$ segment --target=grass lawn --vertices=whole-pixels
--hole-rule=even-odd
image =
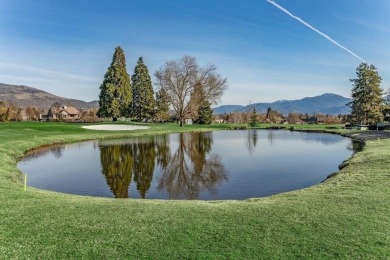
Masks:
[[[138,258],[161,259],[204,258],[219,259],[223,258],[236,259],[288,259],[297,258],[332,259],[337,258],[390,259],[390,139],[368,141],[363,151],[350,158],[351,166],[345,167],[339,174],[325,182],[312,187],[265,198],[256,198],[243,201],[173,201],[99,198],[69,195],[29,188],[24,192],[20,173],[15,164],[26,151],[38,146],[62,142],[72,142],[80,140],[187,131],[202,131],[225,128],[225,125],[179,127],[172,124],[153,124],[149,130],[139,130],[131,132],[99,132],[82,129],[79,124],[47,123],[1,123],[0,128],[0,259],[61,259],[65,258],[118,259],[133,259]],[[307,129],[325,128],[323,126],[303,126]]]

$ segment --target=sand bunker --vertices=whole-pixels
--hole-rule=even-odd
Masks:
[[[145,126],[127,125],[117,125],[111,124],[113,125],[107,124],[103,124],[105,125],[97,125],[83,126],[81,127],[87,129],[92,130],[96,130],[115,131],[123,131],[148,129],[151,127]]]

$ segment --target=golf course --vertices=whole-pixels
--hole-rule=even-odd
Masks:
[[[41,190],[30,187],[24,190],[23,177],[16,165],[26,152],[39,147],[49,147],[54,144],[75,142],[96,139],[122,138],[165,133],[229,130],[233,127],[227,124],[203,125],[187,125],[180,127],[176,124],[146,124],[150,128],[127,131],[114,131],[92,130],[81,128],[86,124],[28,122],[0,123],[0,259],[204,259],[390,259],[390,139],[372,137],[365,141],[364,149],[349,158],[345,167],[326,181],[308,188],[267,197],[224,201],[115,199],[72,195]],[[358,139],[363,132],[343,129],[339,126],[319,125],[285,125],[289,129],[311,131],[327,131],[348,135]],[[260,125],[264,129],[270,125]]]

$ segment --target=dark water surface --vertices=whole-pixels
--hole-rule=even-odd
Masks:
[[[202,133],[187,133],[109,140],[91,141],[65,145],[31,153],[18,163],[20,170],[28,175],[28,185],[36,188],[67,193],[102,197],[164,199],[200,199],[204,200],[221,199],[242,199],[267,196],[283,192],[304,188],[320,182],[333,172],[337,171],[340,163],[353,154],[354,143],[349,138],[328,134],[295,132],[280,130],[243,130],[241,131],[221,131]]]

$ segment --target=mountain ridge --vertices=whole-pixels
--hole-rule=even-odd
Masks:
[[[98,101],[94,101],[88,102],[76,99],[74,99],[57,96],[48,92],[35,88],[23,85],[16,85],[0,83],[0,100],[12,103],[19,107],[24,109],[28,107],[35,107],[41,109],[49,109],[53,103],[58,102],[64,105],[73,106],[79,109],[85,109],[98,108]]]
[[[271,107],[271,109],[282,113],[286,115],[289,113],[293,112],[305,114],[314,114],[314,113],[335,115],[342,114],[346,114],[350,113],[350,108],[345,104],[350,103],[351,99],[332,93],[327,93],[312,97],[305,97],[301,99],[289,100],[284,99],[273,102],[256,103],[245,106],[235,105],[225,105],[213,108],[214,114],[221,114],[235,112],[243,112],[248,111],[254,107],[256,108],[257,112],[262,113],[266,113],[268,108]]]

